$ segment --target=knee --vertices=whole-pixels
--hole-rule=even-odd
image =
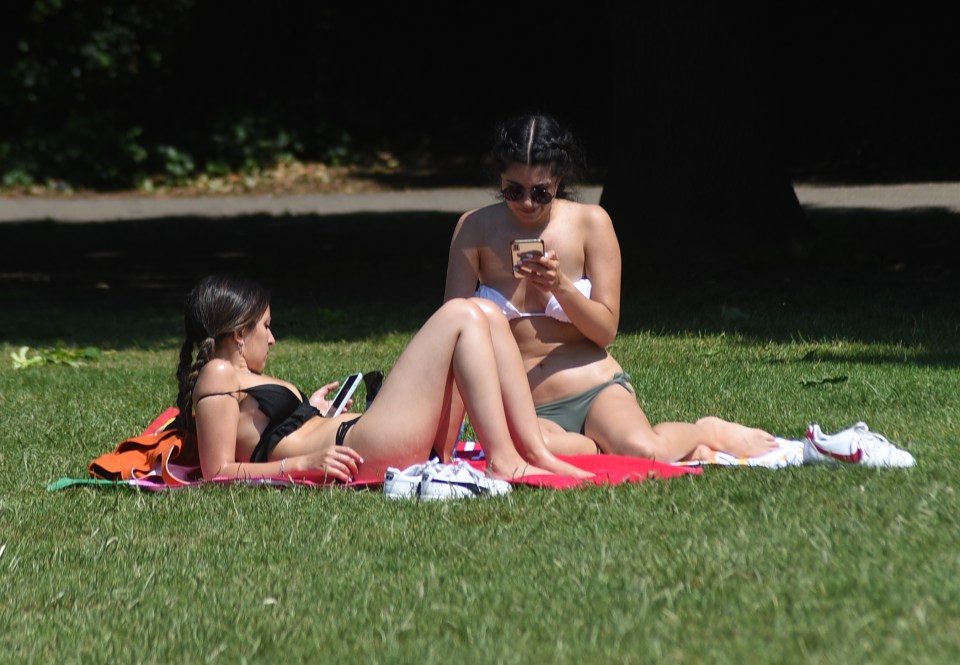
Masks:
[[[617,454],[622,454],[645,459],[656,460],[661,460],[667,456],[663,448],[659,443],[656,436],[639,432],[632,432],[623,438],[615,450],[608,451]]]
[[[476,303],[474,298],[456,298],[448,301],[442,306],[440,310],[444,315],[455,319],[468,325],[476,325],[480,324],[487,325],[487,317],[483,310]]]
[[[499,307],[489,299],[476,297],[472,297],[468,300],[479,309],[490,323],[494,325],[499,323],[508,324],[508,320]]]
[[[644,439],[642,440],[634,440],[629,443],[632,456],[638,457],[643,459],[656,460],[664,460],[667,456],[661,448],[652,441]]]

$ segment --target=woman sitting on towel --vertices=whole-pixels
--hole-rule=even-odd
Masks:
[[[460,393],[488,460],[488,472],[496,478],[507,479],[525,475],[552,473],[584,478],[591,474],[561,461],[548,451],[540,432],[518,349],[505,319],[484,314],[474,299],[452,299],[434,313],[406,346],[367,412],[326,418],[320,414],[329,406],[326,397],[336,384],[325,385],[307,398],[294,385],[263,374],[270,348],[274,343],[268,294],[260,285],[237,277],[213,276],[201,280],[188,295],[185,305],[185,340],[180,353],[178,406],[188,428],[196,432],[203,477],[253,477],[332,478],[338,480],[382,480],[388,466],[405,467],[428,460],[433,450],[449,461],[459,430],[461,412],[451,419],[451,394]]]
[[[619,244],[609,215],[600,206],[577,203],[569,197],[570,188],[584,168],[583,154],[574,136],[551,116],[535,114],[516,117],[499,126],[491,156],[498,178],[503,201],[462,214],[450,245],[445,297],[448,303],[474,296],[484,297],[483,311],[498,321],[505,316],[519,347],[546,443],[557,454],[614,453],[671,462],[683,459],[711,459],[717,450],[739,457],[757,456],[778,447],[772,434],[709,416],[692,423],[665,422],[652,426],[638,403],[628,375],[606,348],[616,337],[620,315],[621,259]],[[515,239],[542,239],[545,253],[529,253],[514,261],[510,252]]]

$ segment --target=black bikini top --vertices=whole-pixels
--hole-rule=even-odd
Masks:
[[[307,398],[303,396],[301,392],[297,393],[283,385],[278,384],[266,383],[238,390],[255,398],[261,411],[268,417],[269,421],[265,433],[273,429],[285,420],[303,403],[308,403]]]

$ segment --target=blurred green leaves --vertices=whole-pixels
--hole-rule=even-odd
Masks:
[[[0,43],[0,180],[4,186],[26,188],[48,182],[64,183],[67,188],[121,189],[149,181],[159,184],[181,184],[200,175],[255,171],[286,160],[328,156],[341,165],[356,155],[343,127],[334,128],[324,113],[336,97],[328,92],[339,69],[310,63],[329,63],[336,43],[319,38],[329,31],[331,9],[288,7],[270,20],[238,10],[225,16],[221,8],[194,0],[155,3],[144,0],[31,0],[6,8]]]
[[[33,351],[27,346],[20,347],[18,351],[10,353],[13,369],[18,370],[47,365],[65,365],[73,367],[81,367],[89,361],[95,361],[100,359],[102,355],[101,350],[95,347],[88,347],[80,349],[68,348],[58,344],[52,348],[34,349]]]

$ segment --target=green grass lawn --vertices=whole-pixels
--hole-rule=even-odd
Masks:
[[[652,663],[948,663],[960,661],[960,463],[960,346],[956,280],[952,273],[852,270],[842,266],[831,272],[769,272],[750,279],[690,281],[667,292],[662,283],[625,290],[622,331],[612,350],[628,371],[650,420],[688,420],[711,413],[797,438],[811,420],[832,431],[861,419],[914,453],[919,463],[910,470],[802,467],[779,470],[708,468],[703,475],[559,492],[521,487],[506,497],[435,504],[386,501],[379,493],[339,489],[208,487],[154,494],[114,488],[79,487],[50,493],[44,487],[61,477],[84,477],[88,462],[142,428],[175,397],[174,371],[182,324],[175,291],[73,289],[8,281],[0,293],[0,560],[0,662],[47,662]],[[337,302],[322,306],[288,285],[278,290],[273,311],[278,340],[268,371],[309,389],[356,370],[387,369],[435,303]],[[98,347],[102,356],[79,367],[54,364],[15,370],[10,356],[22,346],[49,351],[60,341],[66,348]]]

